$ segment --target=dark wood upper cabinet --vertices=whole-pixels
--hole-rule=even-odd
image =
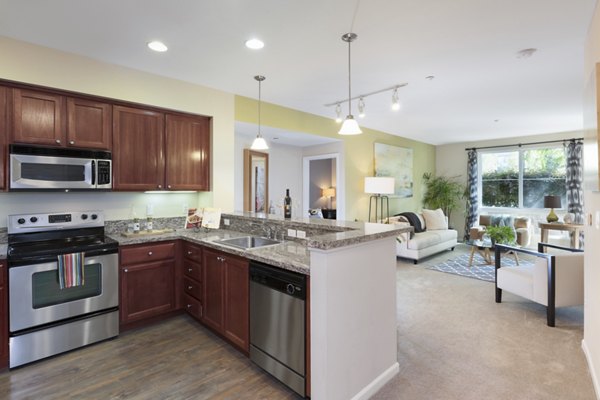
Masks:
[[[111,150],[112,108],[110,104],[87,100],[69,97],[67,100],[67,146],[102,149]]]
[[[65,144],[65,99],[63,96],[47,93],[15,88],[13,91],[13,118],[12,141],[19,143],[30,143],[35,144],[61,146]]]
[[[7,111],[8,103],[8,88],[0,86],[0,189],[4,189],[8,170],[6,157],[7,153],[6,145],[8,141],[8,109]]]
[[[113,173],[114,179],[113,190],[120,190],[143,191],[148,190],[164,190],[165,161],[164,156],[164,113],[135,108],[114,105],[113,110]]]
[[[166,115],[166,186],[168,190],[196,190],[205,191],[209,190],[209,175],[210,169],[209,164],[210,156],[210,118],[195,116]]]

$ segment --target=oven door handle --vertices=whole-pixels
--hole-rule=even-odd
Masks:
[[[96,162],[97,161],[93,160],[91,162],[91,182],[92,186],[95,186],[96,184]]]

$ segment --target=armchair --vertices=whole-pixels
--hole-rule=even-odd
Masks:
[[[495,248],[495,263],[496,303],[502,303],[502,291],[505,290],[538,303],[546,306],[547,314],[547,326],[555,327],[555,308],[583,304],[583,250],[568,248],[539,242],[537,253],[536,251],[499,244]],[[509,266],[501,267],[501,254],[508,251],[518,252],[537,256],[534,265]],[[544,248],[551,248],[569,251],[572,253],[560,254],[544,254]]]

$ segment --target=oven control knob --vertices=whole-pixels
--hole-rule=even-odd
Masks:
[[[20,218],[17,220],[18,224],[23,224],[27,221],[23,218]]]
[[[30,218],[30,222],[32,223],[36,223],[38,220],[38,218],[34,216]]]
[[[81,217],[83,220],[87,220],[88,216],[87,214],[82,214]]]
[[[288,294],[293,295],[295,291],[295,289],[294,285],[290,284],[289,283],[286,287],[286,290]]]
[[[95,214],[92,214],[91,216],[92,220],[95,220],[99,217]]]

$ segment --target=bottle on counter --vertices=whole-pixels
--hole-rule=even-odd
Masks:
[[[151,215],[148,215],[146,219],[146,231],[151,232],[153,229],[153,219]]]
[[[140,231],[140,222],[134,207],[132,206],[131,212],[132,216],[133,224],[133,233],[139,233]]]
[[[286,195],[284,199],[284,218],[288,219],[291,218],[292,214],[292,200],[289,193],[289,189],[286,189]]]

